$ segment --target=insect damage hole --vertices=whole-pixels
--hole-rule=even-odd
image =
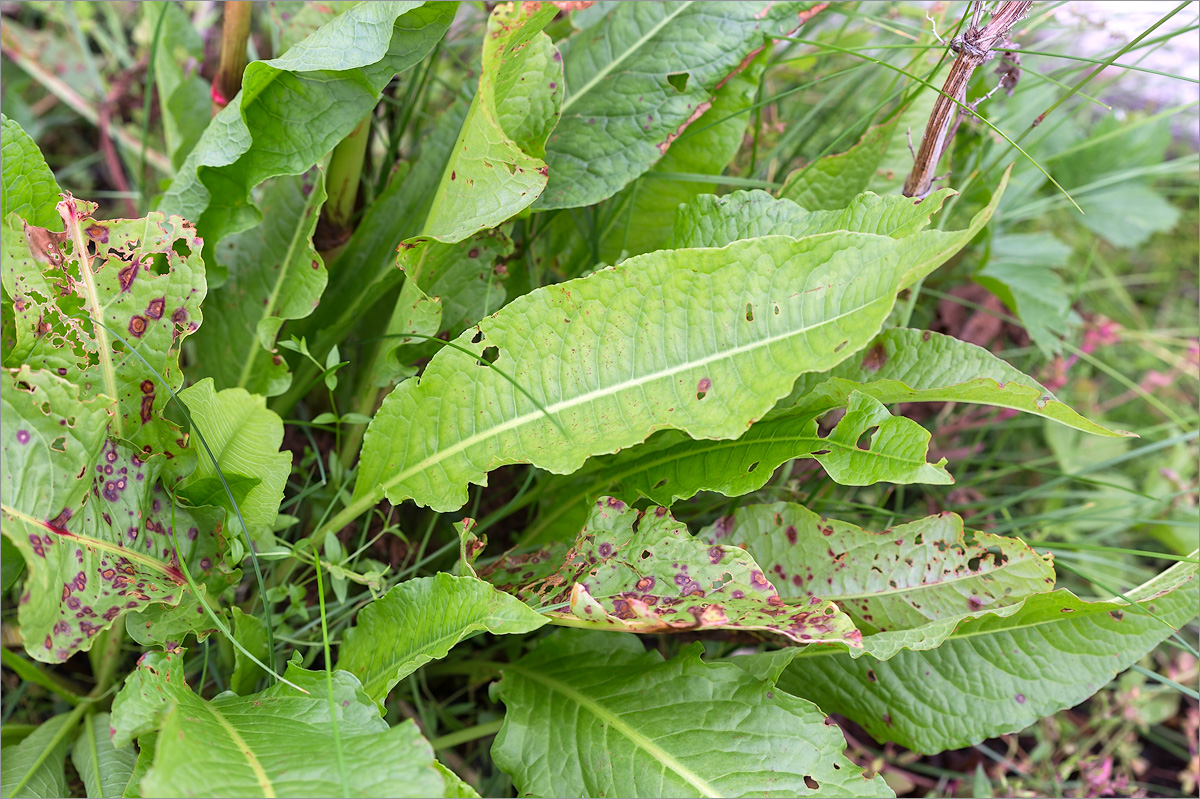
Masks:
[[[747,303],[745,307],[745,318],[747,322],[753,322],[754,318],[753,307],[751,303]]]
[[[858,449],[865,451],[869,451],[872,445],[873,436],[878,432],[879,428],[878,426],[872,426],[863,432],[860,436],[856,445]]]
[[[493,364],[498,360],[499,354],[498,346],[492,345],[485,348],[478,357],[480,366],[485,366]]]
[[[687,85],[690,78],[690,73],[686,72],[680,72],[678,73],[672,73],[667,76],[668,83],[677,91],[681,93],[686,91]]]
[[[703,400],[712,387],[712,382],[710,378],[704,377],[697,382],[696,400]]]
[[[812,790],[817,790],[820,786],[818,782],[810,776],[806,775],[803,777],[806,787]]]

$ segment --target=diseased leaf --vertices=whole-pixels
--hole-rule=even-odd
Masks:
[[[754,679],[734,665],[701,661],[699,644],[694,644],[668,662],[631,636],[560,630],[515,664],[505,665],[502,681],[493,684],[492,694],[507,705],[504,723],[491,749],[495,763],[512,776],[520,795],[543,796],[735,797],[750,796],[877,797],[894,795],[880,776],[868,780],[844,754],[845,740],[817,706],[776,689],[771,683]]]
[[[1056,580],[1049,556],[1040,556],[1019,540],[964,529],[962,518],[948,512],[874,533],[845,522],[826,519],[800,505],[780,501],[774,504],[743,506],[697,534],[709,543],[743,547],[762,567],[785,598],[834,600],[863,633],[864,652],[882,660],[901,648],[930,649],[950,634],[959,620],[981,616],[1018,603],[1033,594],[1048,592]]]
[[[61,191],[34,140],[14,120],[0,114],[0,159],[5,164],[0,182],[0,220],[6,219],[9,213],[14,213],[27,223],[57,231],[62,230],[62,221],[55,209]]]
[[[445,656],[455,644],[483,630],[496,635],[530,632],[544,625],[547,619],[513,598],[478,579],[440,573],[432,577],[417,578],[400,583],[361,611],[354,626],[346,632],[336,668],[355,674],[369,698],[381,703],[394,685],[425,663]]]
[[[272,176],[300,174],[315,165],[373,109],[390,78],[419,62],[443,36],[456,10],[455,3],[375,2],[361,3],[334,18],[278,58],[250,63],[243,74],[242,91],[210,122],[163,197],[160,208],[190,219],[205,231],[205,245],[214,248],[224,237],[257,225],[261,217],[250,196],[251,189]]]
[[[66,507],[44,506],[26,511],[5,504],[3,531],[21,553],[30,570],[18,614],[26,650],[33,658],[50,663],[62,662],[76,652],[89,650],[96,634],[110,627],[121,615],[156,603],[176,605],[187,589],[171,536],[172,523],[179,528],[180,555],[203,571],[213,568],[216,551],[217,512],[210,508],[172,507],[171,498],[158,482],[164,456],[158,454],[144,461],[127,447],[109,441],[79,480],[89,488]],[[5,472],[10,465],[5,451]]]
[[[302,175],[278,177],[270,181],[262,195],[263,222],[257,228],[227,237],[216,248],[217,259],[229,270],[226,282],[209,295],[206,324],[195,340],[197,350],[194,375],[213,377],[224,388],[238,387],[270,397],[285,391],[292,380],[286,363],[274,345],[280,328],[287,320],[305,317],[315,309],[326,283],[327,274],[321,258],[313,246],[312,237],[325,196],[324,173],[317,167]]]
[[[119,748],[113,746],[109,731],[109,714],[102,712],[83,716],[82,729],[71,750],[71,760],[83,783],[89,799],[107,799],[121,796],[130,779],[139,752],[129,743]]]
[[[868,343],[890,310],[903,272],[898,266],[905,251],[895,239],[863,234],[834,233],[797,240],[775,237],[739,242],[719,250],[684,250],[652,252],[581,279],[541,288],[510,303],[434,356],[420,379],[403,382],[387,397],[367,432],[353,500],[366,507],[382,494],[395,503],[409,498],[440,511],[465,505],[468,484],[483,484],[489,470],[508,463],[529,462],[555,473],[575,472],[587,458],[641,442],[658,428],[678,428],[697,438],[735,438],[789,390],[799,373],[828,369]],[[494,368],[477,363],[484,354],[495,354]],[[418,428],[409,424],[414,419],[428,420]]]
[[[991,615],[963,622],[939,647],[928,651],[901,651],[885,662],[833,652],[795,659],[780,679],[780,687],[802,696],[820,697],[823,709],[848,716],[879,741],[893,741],[924,754],[973,745],[993,736],[1019,731],[1040,718],[1083,701],[1177,629],[1196,617],[1196,565],[1180,563],[1126,595],[1164,621],[1149,616],[1119,599],[1083,601],[1064,589],[1029,597],[1003,616]]]
[[[546,616],[572,626],[644,633],[687,632],[712,629],[762,631],[778,634],[793,643],[839,643],[858,648],[862,636],[851,620],[832,603],[808,596],[803,602],[786,602],[755,561],[740,548],[707,543],[694,537],[661,506],[643,513],[607,496],[596,503],[586,525],[570,550],[564,544],[530,553],[505,556],[484,571],[489,581],[540,609]]]
[[[563,95],[562,60],[550,38],[541,31],[558,11],[552,4],[503,3],[492,11],[483,43],[480,82],[426,217],[422,235],[445,242],[457,242],[480,230],[494,227],[528,206],[542,193],[547,181],[547,165],[542,159],[546,140],[557,121]]]
[[[65,773],[65,761],[70,742],[70,732],[63,730],[63,726],[69,718],[69,714],[62,714],[43,722],[27,737],[19,743],[5,747],[0,754],[0,794],[6,799],[10,797],[35,797],[49,799],[67,796],[68,790]]]
[[[17,342],[14,354],[35,369],[48,369],[93,393],[101,393],[118,401],[118,411],[111,423],[112,435],[131,441],[146,453],[166,451],[173,459],[182,458],[178,430],[160,417],[169,395],[141,361],[94,319],[123,336],[159,373],[161,380],[176,390],[183,382],[178,360],[182,340],[200,326],[200,304],[205,295],[204,267],[199,254],[201,243],[190,224],[179,218],[153,213],[144,219],[99,222],[88,216],[97,206],[65,196],[57,206],[67,231],[59,233],[23,224],[10,215],[0,247],[3,251],[2,279],[5,291],[12,300]],[[186,458],[172,464],[172,470],[185,471]]]
[[[179,495],[191,499],[191,487],[202,487],[202,495],[197,500],[213,498],[216,505],[225,509],[226,526],[233,535],[242,536],[241,525],[225,493],[213,495],[207,484],[208,479],[217,479],[217,466],[226,475],[259,479],[237,505],[252,540],[261,547],[269,547],[274,540],[272,531],[292,462],[291,452],[279,452],[283,436],[283,423],[276,413],[266,408],[265,399],[239,388],[231,388],[216,392],[211,378],[205,378],[179,393],[180,398],[188,408],[194,422],[202,432],[217,464],[206,458],[200,458],[194,473],[180,484]]]
[[[113,744],[121,745],[156,728],[159,732],[153,764],[140,783],[144,796],[335,796],[347,790],[354,796],[442,796],[443,781],[434,767],[433,752],[411,721],[389,728],[352,674],[340,671],[333,674],[333,699],[328,699],[325,672],[308,672],[290,663],[284,677],[311,692],[305,695],[281,681],[259,693],[241,698],[227,692],[208,702],[193,693],[184,680],[180,655],[147,653],[115,699],[112,712]],[[335,712],[344,773],[339,773],[331,712]]]
[[[670,3],[613,3],[596,12],[605,14],[562,44],[567,91],[560,122],[546,145],[551,182],[534,208],[549,209],[590,205],[611,196],[646,171],[665,154],[673,141],[711,106],[715,92],[773,38],[789,35],[815,12],[813,3],[781,2],[684,2]]]

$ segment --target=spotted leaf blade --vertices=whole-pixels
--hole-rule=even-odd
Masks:
[[[195,694],[184,679],[181,655],[147,653],[115,699],[112,713],[113,741],[117,746],[158,729],[153,762],[141,780],[142,796],[285,796],[442,797],[444,781],[434,765],[433,751],[411,721],[390,728],[355,678],[344,670],[333,673],[332,701],[328,694],[325,671],[306,671],[291,663],[283,676],[309,693],[305,694],[282,682],[254,695],[239,697],[227,692],[208,702]],[[335,747],[341,742],[342,769]]]
[[[893,741],[924,754],[969,746],[995,736],[1021,730],[1038,719],[1083,701],[1196,616],[1197,566],[1192,563],[1180,563],[1125,595],[1159,618],[1152,618],[1120,599],[1086,601],[1063,589],[1028,597],[1004,615],[991,615],[962,622],[947,640],[929,651],[902,651],[885,661],[833,652],[822,656],[797,658],[784,672],[779,686],[800,696],[819,697],[824,710],[843,714],[863,726],[877,741]]]
[[[337,668],[355,674],[372,700],[381,702],[395,684],[425,663],[445,656],[455,644],[481,631],[495,635],[530,632],[544,625],[547,619],[516,599],[475,578],[440,573],[434,576],[407,580],[361,610],[354,626],[347,631],[341,648]]]
[[[563,630],[543,640],[533,652],[502,670],[503,678],[493,685],[493,695],[505,704],[507,713],[491,750],[495,763],[512,776],[519,795],[536,796],[742,797],[747,796],[872,797],[894,796],[880,776],[869,779],[844,754],[845,740],[817,706],[775,688],[769,681],[755,679],[734,665],[701,661],[698,643],[666,662],[657,651],[648,651],[633,637]]]
[[[523,461],[559,474],[576,471],[587,458],[642,442],[657,429],[677,428],[696,438],[735,438],[789,391],[798,374],[830,368],[871,341],[891,309],[901,277],[902,246],[895,239],[865,234],[835,233],[795,240],[777,236],[739,242],[722,249],[658,251],[586,277],[538,289],[516,300],[438,352],[419,379],[404,382],[387,397],[367,432],[354,501],[365,506],[381,494],[396,503],[408,498],[443,512],[466,504],[468,484],[484,484],[488,470]],[[479,361],[483,355],[494,355],[494,369]]]
[[[803,602],[786,602],[752,557],[736,546],[712,545],[694,537],[661,506],[644,514],[608,496],[597,502],[587,523],[570,550],[563,545],[525,554],[505,556],[487,569],[485,577],[505,591],[515,594],[560,623],[624,632],[671,633],[704,630],[757,631],[781,636],[790,643],[840,643],[850,647],[860,647],[861,634],[850,619],[831,602],[808,596]]]
[[[961,517],[947,512],[875,533],[845,522],[826,519],[798,504],[780,502],[762,505],[745,506],[701,531],[697,536],[708,542],[744,548],[764,569],[786,599],[805,600],[814,597],[835,601],[863,633],[863,652],[883,660],[902,648],[931,649],[945,639],[960,621],[989,614],[1005,614],[1030,595],[1051,591],[1055,578],[1049,556],[1040,556],[1019,540],[965,529]]]

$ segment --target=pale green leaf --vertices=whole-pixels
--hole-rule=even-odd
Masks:
[[[434,356],[420,379],[403,382],[387,397],[368,430],[353,500],[365,508],[383,494],[396,503],[408,498],[438,510],[453,510],[466,503],[468,484],[482,484],[491,468],[527,461],[555,473],[573,473],[589,457],[638,443],[659,428],[678,428],[697,438],[736,438],[787,392],[799,374],[830,368],[869,342],[894,304],[904,250],[894,238],[836,233],[796,240],[777,236],[735,243],[722,249],[661,251],[644,255],[584,278],[541,288],[514,301]],[[477,359],[494,352],[494,369]]]
[[[511,775],[520,795],[545,796],[729,797],[755,796],[878,797],[894,795],[880,777],[867,780],[859,768],[844,755],[845,739],[816,706],[754,678],[731,664],[702,662],[699,645],[693,645],[668,662],[632,636],[560,630],[519,661],[506,666],[492,693],[506,705],[505,723],[493,743],[492,756],[497,765]]]
[[[228,271],[228,279],[208,296],[206,324],[196,337],[195,378],[210,376],[224,388],[238,387],[270,397],[286,390],[291,380],[287,365],[275,348],[276,335],[285,321],[305,317],[316,307],[326,283],[327,274],[321,258],[311,241],[325,197],[324,172],[316,167],[303,175],[278,177],[269,182],[262,195],[263,222],[253,229],[227,237],[215,247],[216,257]]]
[[[1061,337],[1067,333],[1071,308],[1071,296],[1056,268],[1068,266],[1071,256],[1071,248],[1060,241],[1051,233],[1043,231],[1035,233],[1007,234],[993,240],[991,256],[983,268],[976,275],[976,280],[998,296],[1019,318],[1036,345],[1048,358],[1061,351]]]
[[[445,242],[457,242],[480,230],[494,227],[530,205],[542,192],[547,183],[547,166],[542,159],[546,139],[556,124],[563,97],[562,60],[556,47],[542,30],[558,11],[550,4],[512,3],[497,5],[490,16],[484,40],[479,85],[430,206],[421,235]]]
[[[179,393],[180,398],[189,409],[193,422],[200,428],[216,462],[216,467],[208,457],[200,459],[194,472],[179,485],[179,496],[190,498],[189,488],[217,475],[217,467],[225,474],[259,478],[260,482],[248,491],[238,506],[251,538],[264,547],[269,547],[273,539],[272,530],[292,461],[291,452],[279,452],[283,436],[283,421],[266,406],[265,399],[239,388],[214,391],[212,378],[205,378]],[[226,510],[226,527],[241,535],[240,524],[227,496],[218,495],[216,504]]]
[[[187,70],[184,65],[190,60],[204,61],[204,41],[183,8],[177,3],[148,3],[141,6],[148,31],[160,30],[158,47],[154,55],[154,81],[159,100],[166,151],[173,165],[178,169],[199,138],[211,118],[210,86],[193,70]]]
[[[354,676],[346,672],[334,672],[332,702],[327,694],[325,672],[307,672],[290,663],[285,676],[311,693],[305,694],[282,682],[244,698],[226,692],[208,702],[192,692],[183,678],[180,655],[145,654],[114,701],[112,716],[115,745],[158,728],[159,733],[153,762],[141,783],[142,794],[153,796],[341,796],[348,787],[351,796],[442,796],[444,782],[435,768],[432,750],[411,721],[389,728]],[[342,749],[339,763],[331,713],[336,713],[337,740]]]
[[[1019,731],[1038,719],[1083,701],[1196,615],[1196,565],[1180,563],[1126,595],[1157,616],[1156,620],[1119,599],[1084,601],[1064,589],[1032,596],[1003,616],[991,615],[963,622],[948,639],[930,651],[901,651],[885,662],[864,656],[856,660],[831,650],[796,659],[779,680],[782,688],[820,701],[824,710],[840,713],[860,724],[877,741],[892,741],[925,754],[969,746],[998,735]]]
[[[1156,233],[1171,231],[1179,221],[1181,212],[1178,207],[1146,184],[1124,182],[1076,196],[1084,214],[1080,219],[1086,227],[1116,247],[1133,249],[1142,246]]]
[[[885,123],[869,128],[854,146],[844,152],[824,157],[789,174],[777,196],[794,201],[808,211],[843,209],[859,194],[867,189],[890,145],[900,118],[899,112]]]
[[[156,750],[157,738],[157,731],[137,736],[136,741],[138,752],[137,758],[127,783],[121,795],[125,799],[139,799],[143,796],[140,789],[141,781],[152,764]]]
[[[613,195],[656,163],[685,129],[709,109],[716,91],[774,37],[790,35],[810,16],[811,3],[783,2],[687,2],[671,3],[613,3],[603,7],[599,19],[587,19],[589,26],[562,43],[568,94],[562,106],[562,118],[546,146],[551,182],[534,207],[541,209],[563,208],[590,205]]]
[[[478,579],[440,573],[432,577],[417,578],[400,583],[379,599],[369,604],[359,613],[355,625],[346,632],[336,667],[354,674],[360,680],[367,695],[380,703],[395,684],[427,662],[444,657],[454,645],[483,630],[496,635],[528,632],[542,626],[548,620],[513,598]]]
[[[62,221],[55,209],[61,191],[34,140],[13,120],[0,114],[0,157],[4,164],[0,192],[0,220],[5,219],[9,213],[15,213],[26,223],[55,230],[62,230]]]
[[[83,716],[82,729],[71,750],[71,760],[82,781],[89,799],[108,799],[121,796],[130,779],[139,753],[131,743],[118,748],[113,746],[109,729],[109,714],[102,712]]]
[[[71,731],[63,727],[70,717],[68,713],[51,718],[40,724],[35,731],[19,743],[5,747],[0,755],[0,795],[7,799],[11,797],[42,797],[49,799],[68,796],[68,790],[64,769]]]
[[[192,220],[205,231],[205,243],[212,248],[226,236],[257,225],[261,215],[249,196],[253,188],[272,176],[300,174],[315,165],[375,107],[382,90],[394,75],[416,65],[443,36],[457,8],[452,3],[363,2],[334,18],[275,60],[250,62],[243,76],[241,92],[210,122],[163,197],[161,207]]]
[[[794,644],[837,643],[859,648],[862,635],[834,603],[808,596],[803,601],[786,602],[753,558],[741,548],[710,543],[693,536],[661,506],[642,513],[619,500],[605,496],[596,502],[586,524],[569,550],[565,543],[531,553],[507,555],[488,567],[483,576],[503,590],[521,598],[561,625],[606,630],[643,633],[672,633],[708,630],[761,631],[779,635]]]

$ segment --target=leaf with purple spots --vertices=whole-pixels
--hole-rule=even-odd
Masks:
[[[61,233],[24,224],[15,216],[6,220],[2,243],[4,292],[12,299],[16,341],[12,355],[35,369],[47,369],[82,387],[89,394],[102,394],[118,401],[118,411],[112,421],[112,436],[129,440],[149,454],[166,451],[175,457],[184,445],[177,430],[160,416],[170,396],[142,361],[95,319],[121,335],[158,371],[160,379],[177,390],[184,380],[178,362],[182,342],[201,322],[200,304],[206,291],[204,267],[200,255],[201,241],[188,221],[153,213],[144,219],[97,221],[90,217],[96,206],[65,194],[57,207],[67,229]],[[183,464],[172,464],[175,474],[187,473]]]
[[[563,625],[643,633],[664,633],[718,630],[763,632],[780,635],[793,643],[838,643],[853,648],[861,647],[861,635],[851,619],[832,602],[813,597],[797,600],[784,599],[752,557],[739,547],[707,543],[693,536],[661,506],[642,513],[611,497],[598,500],[587,524],[570,550],[562,545],[537,554],[539,568],[527,579],[528,562],[505,556],[482,575]],[[558,563],[553,573],[542,563]]]
[[[985,615],[1005,615],[1028,596],[1052,590],[1055,578],[1050,556],[1041,556],[1017,539],[964,529],[962,518],[949,512],[874,533],[845,522],[826,519],[800,505],[783,502],[742,507],[697,534],[705,542],[743,548],[764,568],[783,596],[800,601],[816,597],[837,602],[863,633],[863,650],[850,653],[854,656],[866,652],[877,658],[888,658],[900,649],[932,649],[944,640],[960,621]]]
[[[218,509],[176,507],[158,481],[165,461],[161,454],[144,461],[133,450],[110,440],[79,481],[89,488],[70,506],[37,512],[3,505],[4,531],[20,552],[29,568],[18,614],[27,653],[44,662],[63,662],[76,652],[89,650],[97,634],[110,627],[125,614],[157,604],[178,605],[187,587],[170,533],[173,524],[179,528],[180,555],[195,567],[216,557],[215,530],[220,526]]]

